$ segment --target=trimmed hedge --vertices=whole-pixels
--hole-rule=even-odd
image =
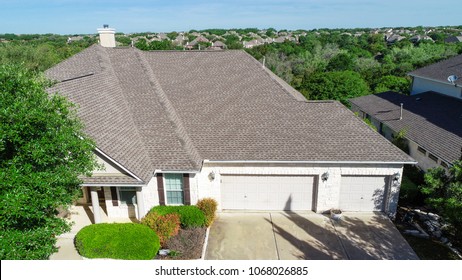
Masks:
[[[215,199],[211,198],[203,198],[198,201],[196,205],[203,212],[204,212],[206,219],[206,224],[204,224],[208,227],[212,224],[215,218],[215,214],[217,209],[218,204]]]
[[[189,205],[183,205],[181,206],[156,206],[151,209],[150,212],[155,212],[162,216],[167,214],[176,213],[180,215],[181,226],[184,228],[202,227],[206,224],[206,220],[205,215],[197,206]]]
[[[113,224],[95,224],[84,227],[77,234],[75,240],[75,245],[80,255],[89,258],[105,258],[131,260],[149,260],[155,257],[160,247],[159,239],[155,232],[145,225],[129,223],[115,223]]]

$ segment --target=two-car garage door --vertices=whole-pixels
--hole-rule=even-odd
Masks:
[[[221,175],[221,201],[223,209],[254,210],[312,210],[313,195],[314,189],[314,176],[290,176],[268,175]]]
[[[287,211],[304,210],[316,210],[314,204],[317,200],[317,191],[315,185],[315,176],[304,176],[262,175],[221,175],[221,199],[222,209],[229,210],[283,210]],[[344,211],[354,211],[361,212],[380,211],[384,211],[384,202],[387,198],[387,176],[341,176],[340,191],[338,207]]]

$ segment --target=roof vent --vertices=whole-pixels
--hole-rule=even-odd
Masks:
[[[448,82],[449,82],[453,85],[457,85],[455,83],[458,79],[459,78],[455,75],[451,75],[447,78]]]

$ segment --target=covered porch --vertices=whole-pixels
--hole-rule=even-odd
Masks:
[[[87,216],[91,223],[103,223],[113,219],[130,219],[139,220],[144,212],[144,201],[141,186],[94,186],[82,185],[83,196],[82,199],[78,202],[79,214],[83,214],[82,211],[86,213],[80,216]]]

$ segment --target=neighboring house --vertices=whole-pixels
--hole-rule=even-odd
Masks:
[[[409,40],[410,42],[415,43],[423,41],[432,42],[433,44],[434,40],[429,36],[425,35],[416,35],[412,37]]]
[[[458,43],[462,42],[462,36],[451,36],[449,37],[444,40],[446,44],[447,43]]]
[[[156,205],[195,204],[200,198],[209,197],[216,199],[220,210],[304,210],[322,212],[336,207],[346,211],[382,211],[393,216],[396,210],[403,164],[413,164],[414,160],[372,130],[338,101],[309,101],[244,51],[154,51],[146,52],[133,48],[116,48],[93,45],[48,70],[45,75],[58,82],[49,92],[59,92],[78,105],[78,114],[86,125],[86,131],[97,143],[95,154],[106,170],[95,170],[91,178],[83,178],[84,200],[92,203],[96,222],[100,221],[98,204],[104,208],[109,217],[144,216],[150,208]],[[110,37],[110,31],[101,35]]]
[[[458,99],[434,92],[427,92],[409,96],[393,92],[385,92],[351,99],[351,109],[359,113],[360,117],[369,119],[377,128],[379,132],[391,141],[399,131],[404,130],[408,144],[410,156],[417,160],[419,166],[424,170],[439,166],[446,168],[454,161],[460,158],[462,146],[462,99]],[[403,109],[401,114],[401,104],[403,104]]]
[[[226,49],[227,47],[227,45],[221,41],[216,41],[211,43],[211,47],[209,47],[209,49],[220,50]]]
[[[428,66],[416,70],[409,73],[413,80],[411,91],[411,95],[429,91],[433,91],[457,98],[462,99],[462,55],[458,55],[453,57]],[[449,76],[454,76],[461,79],[452,82],[448,80]]]
[[[418,165],[424,170],[439,166],[447,167],[454,161],[461,157],[462,141],[462,81],[456,78],[462,76],[462,54],[419,69],[408,73],[413,79],[411,91],[411,96],[404,95],[393,92],[388,92],[351,99],[352,110],[359,113],[361,117],[370,119],[382,134],[390,140],[402,129],[406,130],[406,138],[409,142],[409,151],[411,156],[418,161]],[[402,118],[400,120],[400,107],[403,103]],[[452,79],[448,79],[451,75]]]

